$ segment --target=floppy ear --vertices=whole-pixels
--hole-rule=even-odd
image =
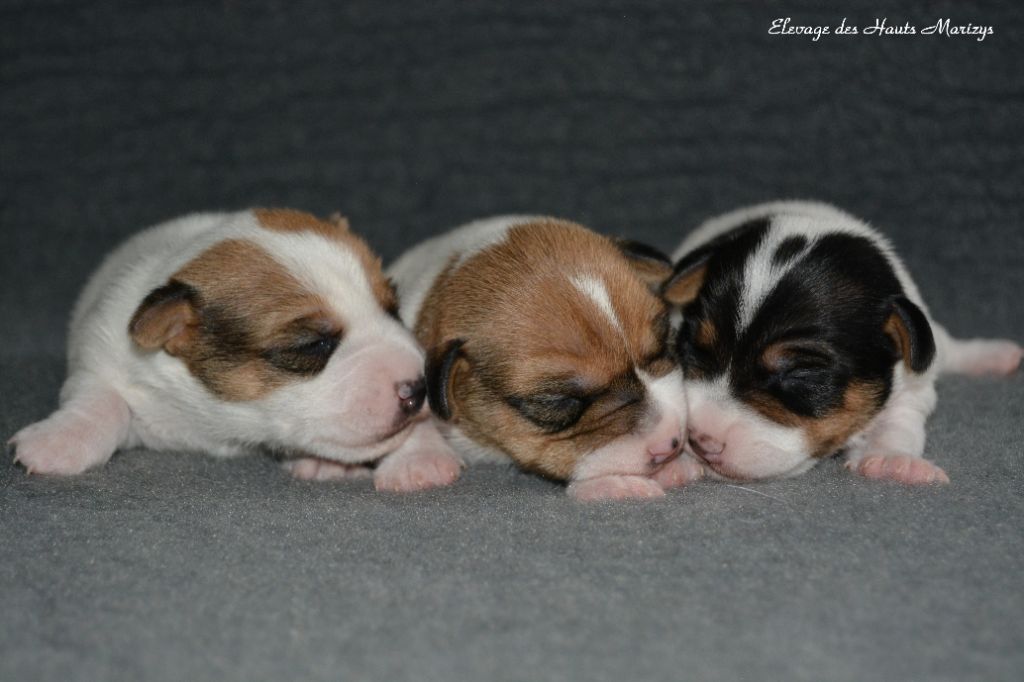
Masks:
[[[453,413],[453,403],[451,393],[452,379],[458,364],[465,361],[462,351],[464,339],[453,339],[434,349],[428,356],[425,370],[428,404],[437,417],[445,421],[451,420]]]
[[[197,306],[198,294],[191,286],[172,279],[169,283],[154,290],[147,295],[132,316],[128,330],[135,343],[147,350],[163,349],[171,355],[180,355],[191,341],[198,321]]]
[[[907,369],[919,374],[927,370],[935,356],[936,348],[933,334],[928,320],[919,307],[905,297],[899,295],[891,301],[891,311],[884,325],[884,331],[892,340]]]
[[[677,263],[672,274],[664,283],[661,290],[661,297],[673,305],[684,306],[696,299],[704,280],[708,261],[712,253],[712,248],[700,248],[685,256]]]
[[[622,253],[629,261],[635,271],[646,284],[657,289],[672,272],[672,266],[671,259],[659,250],[646,244],[632,240],[616,238],[612,240]]]

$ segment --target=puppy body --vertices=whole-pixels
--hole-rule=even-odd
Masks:
[[[663,291],[681,310],[677,347],[687,373],[687,393],[690,405],[688,447],[722,477],[749,479],[796,475],[807,470],[822,457],[844,449],[848,468],[868,476],[917,483],[949,481],[942,469],[923,459],[926,420],[936,403],[935,379],[943,371],[1004,374],[1014,371],[1022,359],[1020,346],[1004,340],[956,340],[934,322],[913,280],[887,240],[863,222],[834,207],[814,202],[774,202],[742,209],[708,221],[687,237],[676,251],[676,272]]]
[[[638,273],[646,266],[658,270],[646,253],[628,255],[629,249],[573,223],[544,217],[504,216],[474,222],[412,248],[388,270],[402,301],[400,313],[427,351],[428,395],[446,437],[468,461],[512,459],[528,470],[570,483],[570,493],[584,499],[662,495],[665,486],[678,485],[699,476],[702,470],[692,458],[677,459],[685,414],[680,372],[667,351],[667,311]]]
[[[17,458],[32,472],[70,474],[104,463],[116,449],[143,446],[164,450],[196,450],[226,457],[264,448],[291,455],[288,465],[300,478],[327,478],[349,475],[353,466],[388,457],[426,468],[433,483],[452,481],[459,468],[448,466],[444,477],[435,474],[436,457],[456,462],[423,416],[422,351],[393,315],[398,305],[377,260],[341,218],[330,224],[296,211],[260,209],[235,213],[191,215],[153,227],[131,238],[111,254],[86,285],[73,311],[69,334],[68,377],[62,389],[59,410],[43,421],[25,428],[12,439]],[[406,466],[378,483],[379,487],[411,488]]]

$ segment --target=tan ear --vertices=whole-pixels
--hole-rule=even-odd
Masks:
[[[348,219],[339,212],[333,212],[328,218],[329,223],[339,229],[346,232],[350,231],[350,225]]]
[[[196,306],[197,294],[192,287],[176,280],[171,280],[168,284],[153,290],[147,295],[133,315],[129,324],[129,333],[135,343],[147,350],[163,349],[171,355],[180,355],[192,341],[198,321]]]
[[[661,294],[662,298],[672,305],[683,306],[687,305],[697,298],[705,278],[708,260],[711,255],[711,250],[698,250],[684,257],[676,264],[673,274],[667,279],[662,287]]]
[[[626,239],[617,238],[612,240],[630,263],[635,273],[647,284],[656,290],[660,288],[662,284],[672,273],[672,264],[670,259],[659,250],[644,243]]]

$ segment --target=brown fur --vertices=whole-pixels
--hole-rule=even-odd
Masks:
[[[821,418],[813,418],[794,414],[773,397],[762,393],[744,400],[745,402],[769,419],[784,426],[801,428],[807,435],[812,456],[821,457],[834,453],[858,431],[865,427],[881,408],[882,386],[869,382],[851,382],[846,390],[842,406]]]
[[[261,209],[252,210],[254,215],[259,223],[267,229],[284,232],[308,231],[344,245],[355,254],[367,276],[373,294],[383,309],[392,314],[397,314],[397,300],[393,286],[383,273],[381,259],[372,252],[365,241],[350,231],[348,220],[338,213],[332,214],[326,222],[308,213],[289,209]]]
[[[322,332],[339,333],[341,323],[331,317],[324,302],[301,286],[287,270],[256,244],[237,239],[220,242],[198,256],[172,276],[171,285],[187,287],[194,294],[188,300],[161,307],[144,302],[134,316],[130,330],[136,342],[145,349],[160,347],[183,360],[191,372],[214,393],[225,400],[251,400],[264,396],[276,388],[299,378],[297,374],[280,369],[264,358],[267,352],[299,342],[308,335]]]
[[[711,348],[718,342],[718,331],[713,321],[709,318],[704,318],[699,325],[694,340],[697,346],[704,348]]]
[[[636,429],[648,413],[641,386],[633,371],[634,364],[663,374],[673,367],[659,356],[665,340],[660,335],[664,304],[650,291],[612,241],[572,223],[547,219],[512,228],[504,241],[476,254],[456,268],[454,259],[434,283],[423,304],[415,325],[416,336],[429,352],[452,339],[464,339],[465,361],[458,363],[450,381],[454,421],[473,439],[506,452],[524,467],[562,480],[569,477],[582,455]],[[576,425],[557,433],[547,433],[518,412],[508,401],[544,394],[563,394],[571,391],[593,396],[593,403]],[[622,332],[568,280],[575,273],[592,275],[604,281],[622,328]]]

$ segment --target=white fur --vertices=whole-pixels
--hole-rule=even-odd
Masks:
[[[750,323],[760,305],[799,257],[780,267],[770,260],[777,246],[787,237],[799,235],[808,239],[807,251],[815,240],[826,234],[843,233],[865,237],[877,246],[891,265],[907,297],[921,308],[932,328],[937,348],[935,360],[921,376],[904,373],[902,364],[896,365],[893,392],[880,413],[847,443],[848,463],[854,469],[863,457],[921,457],[924,451],[926,419],[935,407],[935,379],[942,370],[975,373],[1010,373],[1020,364],[1021,348],[1012,342],[982,340],[958,341],[933,321],[917,287],[888,240],[865,223],[832,206],[818,202],[782,201],[737,210],[707,221],[684,239],[673,255],[676,260],[714,238],[750,220],[771,216],[771,226],[763,242],[751,255],[744,269],[745,281],[737,317],[740,330]],[[725,386],[713,386],[703,382],[687,383],[691,435],[707,435],[724,444],[727,464],[737,477],[755,478],[796,475],[810,468],[814,462],[807,454],[808,447],[799,431],[772,423],[730,396]]]
[[[61,392],[61,408],[44,421],[26,428],[14,437],[18,458],[32,471],[73,474],[106,461],[117,447],[145,446],[163,450],[195,450],[221,456],[244,454],[258,447],[349,463],[370,461],[400,450],[411,429],[395,430],[398,406],[395,383],[418,380],[422,374],[423,354],[409,332],[384,312],[373,296],[370,280],[359,259],[344,245],[311,232],[277,232],[263,228],[251,211],[191,215],[142,231],[110,254],[85,287],[72,313],[69,341],[69,375]],[[311,378],[295,380],[256,400],[228,402],[212,394],[188,369],[183,361],[162,351],[148,351],[135,346],[128,333],[129,320],[146,295],[207,249],[226,239],[244,239],[262,248],[306,289],[318,295],[344,323],[344,337],[323,371]]]

